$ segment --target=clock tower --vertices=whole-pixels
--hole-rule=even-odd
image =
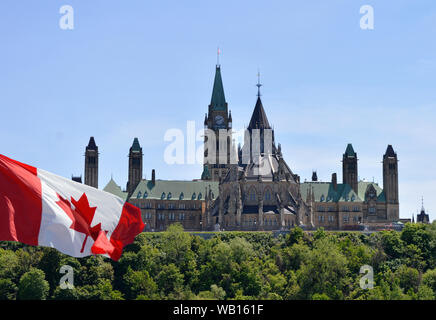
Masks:
[[[225,98],[221,74],[221,66],[217,63],[211,101],[208,107],[208,113],[206,113],[204,123],[205,132],[204,145],[204,167],[201,179],[206,180],[218,181],[226,176],[229,169],[230,161],[230,154],[232,146],[232,137],[231,133],[232,127],[232,120],[231,113],[228,109],[228,105]]]

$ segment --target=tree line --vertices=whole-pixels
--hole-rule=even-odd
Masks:
[[[285,235],[275,236],[268,232],[220,232],[208,240],[184,232],[181,225],[173,224],[164,232],[139,234],[131,245],[127,246],[118,262],[99,256],[76,258],[65,255],[52,248],[35,247],[13,242],[0,242],[0,299],[14,300],[37,299],[69,300],[174,299],[255,299],[370,300],[401,300],[434,300],[436,295],[436,223],[428,225],[408,223],[401,232],[385,231],[369,234],[357,232],[328,232],[321,228],[313,232],[304,232],[298,226]],[[74,288],[63,289],[61,267],[66,265],[71,267]],[[362,287],[362,278],[372,275],[360,273],[362,266],[369,266],[372,270],[373,288]]]

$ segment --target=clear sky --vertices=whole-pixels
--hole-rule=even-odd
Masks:
[[[234,129],[248,124],[256,99],[257,69],[262,72],[262,100],[270,122],[274,125],[276,141],[280,142],[285,159],[302,180],[309,179],[315,169],[320,180],[328,181],[334,171],[342,181],[341,158],[348,143],[352,143],[359,159],[359,178],[382,183],[382,156],[388,144],[392,144],[399,158],[400,217],[411,217],[421,205],[421,195],[432,220],[436,218],[436,144],[434,131],[436,116],[436,2],[432,0],[399,0],[393,1],[357,0],[251,1],[167,0],[152,1],[46,0],[42,1],[2,0],[0,4],[0,153],[66,177],[83,174],[85,148],[90,136],[94,136],[100,152],[99,184],[102,189],[113,174],[114,180],[125,188],[128,169],[127,155],[134,137],[138,137],[144,152],[144,175],[149,178],[154,167],[158,179],[192,179],[201,177],[202,165],[167,165],[162,158],[168,143],[163,140],[166,129],[177,128],[186,132],[186,121],[193,120],[201,130],[211,95],[218,45],[222,53],[220,59],[226,99],[232,112]],[[74,30],[63,30],[59,27],[60,7],[67,4],[74,8]],[[374,30],[361,30],[359,9],[363,4],[374,7]]]

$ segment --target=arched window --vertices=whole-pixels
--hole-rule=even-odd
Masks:
[[[265,192],[265,193],[264,197],[265,201],[270,201],[271,199],[271,193],[269,189],[268,188]]]
[[[249,197],[250,201],[255,201],[256,199],[256,192],[254,188],[251,188],[249,193]]]

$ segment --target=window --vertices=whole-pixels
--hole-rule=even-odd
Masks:
[[[167,198],[169,201],[172,197],[172,195],[170,191],[167,196]]]
[[[324,216],[323,215],[319,215],[318,218],[319,222],[324,222]]]
[[[202,193],[199,193],[198,196],[198,200],[201,200],[202,198]]]
[[[348,215],[344,215],[343,217],[343,221],[344,223],[348,223],[349,219]]]
[[[175,207],[175,205],[173,204],[168,204],[168,209],[174,209]]]
[[[165,199],[165,192],[163,192],[161,196],[161,200]]]
[[[325,198],[324,199],[324,195],[322,195],[320,199],[321,202],[323,202]]]
[[[355,200],[355,195],[353,194],[351,198],[351,201],[354,202]]]
[[[192,196],[192,200],[195,200],[196,198],[196,193],[194,192]]]
[[[137,198],[140,199],[142,195],[140,191],[139,191],[137,195]]]
[[[183,200],[184,196],[184,193],[182,192],[179,197],[179,200]]]
[[[325,210],[326,209],[322,206],[319,206],[317,207],[319,212],[324,212]]]
[[[328,220],[329,222],[333,222],[334,220],[334,216],[328,216]]]
[[[265,193],[265,195],[264,199],[267,201],[271,200],[271,194],[268,188]]]
[[[179,204],[179,209],[185,209],[185,204]]]
[[[250,190],[250,194],[249,198],[250,196],[250,201],[255,201],[256,199],[256,197],[255,190],[253,189]]]
[[[354,206],[353,208],[353,212],[359,212],[360,211],[358,206]]]
[[[376,212],[376,208],[374,207],[370,207],[369,206],[368,211],[370,214],[375,214]]]
[[[179,216],[179,220],[185,220],[185,214],[184,213],[180,213]]]

